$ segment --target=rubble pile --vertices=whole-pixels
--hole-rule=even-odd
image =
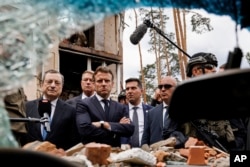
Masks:
[[[77,167],[97,167],[101,166],[112,167],[127,167],[138,166],[149,167],[151,166],[164,167],[168,165],[195,165],[204,166],[219,167],[223,166],[225,167],[229,166],[229,157],[230,155],[214,147],[213,148],[209,147],[202,142],[195,138],[190,137],[186,143],[184,148],[178,149],[174,149],[173,144],[174,140],[171,138],[155,143],[151,145],[145,151],[141,148],[133,148],[131,149],[128,145],[124,145],[120,148],[113,148],[109,145],[98,143],[89,143],[85,145],[80,143],[73,147],[65,151],[63,149],[57,148],[52,143],[48,142],[41,142],[37,141],[30,143],[26,144],[23,149],[38,151],[48,153],[52,155],[61,157],[66,160],[71,162]]]

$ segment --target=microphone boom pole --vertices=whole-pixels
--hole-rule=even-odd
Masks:
[[[149,27],[155,29],[157,33],[158,33],[171,43],[173,45],[177,48],[188,57],[190,58],[192,57],[188,54],[182,49],[168,38],[166,36],[162,30],[161,30],[153,24],[150,20],[146,19],[143,23],[147,25]]]
[[[8,119],[12,122],[41,122],[40,119],[36,118],[32,118],[28,117],[29,118],[10,118]]]
[[[44,125],[46,129],[46,131],[50,132],[51,128],[50,130],[49,117],[50,116],[44,115],[46,116],[39,118],[41,119],[35,118],[30,118],[32,117],[24,118],[9,118],[10,122],[39,122],[43,124],[44,124]]]

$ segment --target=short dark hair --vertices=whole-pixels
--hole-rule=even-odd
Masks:
[[[142,84],[141,80],[140,80],[137,78],[129,78],[125,81],[126,85],[128,82],[134,82],[134,81],[138,83],[138,87],[142,89]]]

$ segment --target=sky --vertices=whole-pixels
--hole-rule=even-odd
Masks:
[[[191,56],[198,52],[209,52],[215,54],[218,60],[218,66],[226,62],[229,52],[232,52],[237,45],[236,39],[235,27],[235,23],[230,17],[226,16],[221,16],[210,14],[203,10],[194,10],[201,14],[205,17],[209,17],[211,20],[211,26],[214,28],[213,31],[202,33],[204,34],[198,34],[191,31],[191,25],[190,20],[186,19],[187,29],[187,53]],[[127,10],[125,16],[125,20],[126,26],[123,35],[123,67],[124,81],[130,77],[139,77],[140,65],[138,46],[131,43],[129,38],[135,29],[135,23],[134,12],[131,10]],[[155,62],[155,57],[152,53],[148,53],[149,45],[148,46],[149,38],[149,29],[140,42],[142,53],[142,61],[144,68],[147,64],[151,64]],[[248,52],[250,52],[250,31],[246,29],[241,29],[239,26],[238,31],[238,45],[241,49],[244,55]],[[167,23],[167,32],[174,32],[174,23],[171,19]],[[242,59],[241,68],[248,68],[250,67],[244,56]],[[173,9],[167,9],[167,14],[170,18]],[[144,21],[138,20],[138,26]],[[176,48],[176,52],[178,51]]]

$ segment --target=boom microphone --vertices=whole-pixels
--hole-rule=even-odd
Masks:
[[[131,43],[135,45],[139,43],[139,42],[143,37],[147,31],[148,27],[147,25],[143,23],[144,24],[139,25],[133,33],[131,34],[130,39]]]
[[[49,121],[45,121],[44,124],[45,127],[47,132],[51,131],[50,130],[50,124],[49,122],[51,110],[51,103],[46,99],[41,100],[39,102],[38,109],[39,115]]]

